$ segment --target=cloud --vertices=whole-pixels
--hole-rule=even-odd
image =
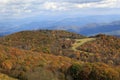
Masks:
[[[120,8],[120,4],[119,6],[120,0],[104,0],[100,2],[86,3],[80,4],[76,4],[76,7],[81,8]]]
[[[60,12],[64,11],[62,12],[67,11],[71,11],[76,10],[76,12],[81,10],[82,9],[87,9],[102,8],[120,8],[120,4],[119,6],[120,0],[51,0],[53,1],[49,0],[0,0],[0,15],[1,13],[0,17],[15,17],[28,16],[37,14],[42,13],[47,13],[47,11],[62,11]]]
[[[58,0],[60,1],[56,0],[52,0],[52,1],[57,2],[62,2],[75,3],[86,3],[99,2],[103,0]]]
[[[66,10],[65,6],[61,6],[61,5],[65,5],[65,3],[62,3],[60,4],[56,2],[46,2],[43,4],[43,8],[46,10]]]

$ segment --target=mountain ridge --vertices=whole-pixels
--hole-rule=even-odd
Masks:
[[[80,34],[80,33],[84,35],[94,34],[97,32],[91,33],[90,32],[87,34],[83,32],[86,32],[85,28],[83,29],[84,26],[90,26],[92,27],[92,23],[94,28],[94,26],[98,26],[102,25],[105,26],[102,24],[115,24],[115,25],[118,23],[115,23],[120,21],[119,19],[120,17],[119,15],[106,15],[108,16],[100,15],[96,15],[94,16],[83,16],[75,17],[77,16],[69,17],[67,16],[63,18],[56,17],[55,19],[50,19],[52,18],[48,19],[49,18],[41,19],[40,17],[35,19],[33,17],[33,20],[29,21],[29,19],[23,20],[18,20],[8,21],[10,20],[6,21],[1,21],[0,26],[0,27],[2,30],[1,29],[0,34],[10,34],[12,33],[21,31],[26,30],[31,30],[46,29],[61,29],[61,27],[63,27],[62,29],[70,31],[76,32]],[[82,27],[82,32],[81,30]],[[103,31],[98,31],[101,32]],[[57,22],[56,20],[57,18]],[[85,27],[87,28],[89,27]],[[75,27],[77,28],[74,28]]]

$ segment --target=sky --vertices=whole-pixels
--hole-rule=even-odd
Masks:
[[[75,14],[88,15],[92,14],[90,15],[97,15],[114,14],[120,14],[120,0],[0,0],[0,19],[6,19],[17,18],[15,19],[21,18],[32,17],[40,15],[48,15],[52,16],[62,14]]]

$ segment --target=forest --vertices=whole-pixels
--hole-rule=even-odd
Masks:
[[[99,34],[95,36],[92,36],[88,37],[74,33],[65,31],[63,30],[38,30],[34,31],[23,31],[12,34],[6,36],[0,37],[0,79],[5,80],[119,80],[120,78],[120,38],[115,36],[107,35],[103,34]]]

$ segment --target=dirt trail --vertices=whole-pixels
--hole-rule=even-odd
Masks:
[[[72,50],[77,51],[78,51],[76,48],[86,43],[87,42],[92,41],[97,39],[93,38],[86,38],[84,39],[75,39],[76,41],[72,46]]]
[[[15,79],[13,78],[8,76],[8,75],[0,73],[0,80],[17,80],[19,79]]]

